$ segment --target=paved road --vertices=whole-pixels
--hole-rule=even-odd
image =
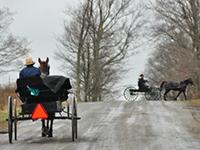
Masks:
[[[44,138],[40,137],[40,122],[33,122],[29,121],[21,123],[18,128],[19,130],[18,141],[15,141],[12,145],[8,144],[7,135],[0,135],[0,150],[68,150],[200,150],[200,108],[196,107],[189,107],[180,102],[149,101],[142,100],[135,102],[113,101],[112,102],[88,103],[79,104],[79,113],[82,119],[79,123],[79,139],[75,142],[71,142],[71,130],[69,121],[55,121],[54,138]]]

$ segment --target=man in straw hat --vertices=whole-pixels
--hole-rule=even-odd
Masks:
[[[32,65],[36,64],[35,63],[32,58],[33,57],[28,57],[27,59],[26,57],[25,63],[26,67],[20,71],[19,77],[20,79],[23,78],[35,76],[40,76],[41,74],[40,70]]]

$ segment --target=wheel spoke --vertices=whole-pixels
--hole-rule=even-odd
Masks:
[[[8,129],[9,143],[12,143],[12,139],[13,127],[13,119],[12,104],[12,98],[10,95],[8,98]]]

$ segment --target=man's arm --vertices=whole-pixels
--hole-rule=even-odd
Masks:
[[[20,71],[19,76],[20,79],[23,78],[23,71],[24,70]]]

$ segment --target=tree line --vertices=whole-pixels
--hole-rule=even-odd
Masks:
[[[55,53],[56,57],[62,62],[67,71],[70,71],[70,76],[75,84],[75,91],[78,101],[101,101],[112,92],[114,92],[114,87],[120,78],[121,74],[125,69],[123,66],[123,60],[127,57],[137,44],[136,44],[142,27],[144,23],[142,17],[142,9],[138,5],[136,0],[85,0],[74,10],[66,11],[66,20],[64,24],[64,32],[62,36],[58,38],[58,49]],[[30,52],[29,45],[27,39],[16,36],[9,32],[9,27],[13,20],[13,15],[8,8],[0,8],[0,73],[7,73],[11,71],[19,70],[23,65],[22,61],[26,55]]]
[[[9,27],[13,20],[13,15],[8,8],[0,8],[0,74],[5,73],[7,73],[11,71],[15,71],[22,67],[23,64],[22,59],[28,53],[30,49],[28,47],[29,43],[28,43],[27,39],[14,35],[13,34],[9,32]]]
[[[114,87],[120,78],[120,73],[124,71],[123,62],[129,52],[134,49],[134,43],[138,38],[143,25],[141,8],[137,9],[137,1],[133,0],[85,0],[76,11],[67,12],[67,16],[70,16],[71,20],[64,23],[64,34],[58,39],[59,43],[59,49],[56,53],[57,58],[61,59],[65,64],[69,64],[69,66],[65,65],[70,70],[76,86],[76,95],[78,100],[86,101],[101,101],[107,97],[112,92],[114,92]]]
[[[200,97],[200,0],[155,0],[155,2],[148,5],[151,10],[153,10],[155,17],[155,22],[152,27],[152,37],[155,44],[156,42],[155,50],[152,56],[148,60],[146,72],[148,73],[148,77],[155,82],[160,82],[164,80],[183,80],[187,78],[192,78],[195,84],[195,85],[190,92],[195,97]]]
[[[124,65],[125,60],[135,48],[146,23],[144,20],[147,9],[152,11],[154,15],[150,19],[154,19],[151,27],[146,29],[151,31],[150,37],[155,45],[155,50],[150,57],[146,66],[147,77],[156,83],[159,83],[164,80],[181,80],[190,77],[194,80],[195,86],[191,91],[191,94],[196,97],[200,96],[200,26],[199,22],[200,18],[200,0],[149,0],[145,11],[137,0],[83,0],[76,9],[65,11],[64,32],[57,40],[58,48],[55,53],[56,58],[62,62],[62,70],[70,73],[69,76],[73,79],[76,96],[79,101],[101,101],[106,98],[115,91],[115,86],[122,74],[126,71]],[[18,70],[22,65],[22,58],[27,55],[30,51],[28,47],[29,44],[27,40],[14,35],[8,32],[8,29],[13,20],[12,15],[8,8],[0,8],[0,73],[5,73],[14,70]]]
[[[27,39],[14,35],[13,34],[9,32],[9,27],[13,20],[13,15],[8,8],[0,8],[0,75],[5,74],[9,72],[19,70],[23,65],[22,57],[23,58],[27,55],[30,49],[28,47],[29,43],[28,43]],[[8,95],[13,95],[15,90],[14,91],[15,88],[14,87],[10,85],[2,87],[0,83],[0,110],[3,110],[7,104],[7,99]]]

